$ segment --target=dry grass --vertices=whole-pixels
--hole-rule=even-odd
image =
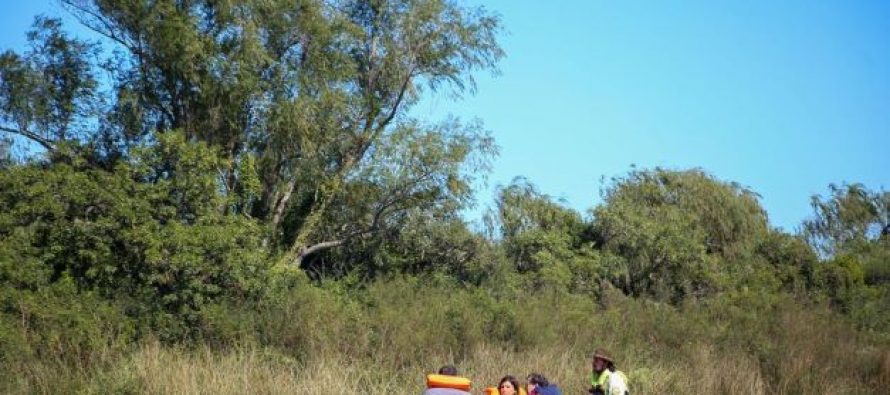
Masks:
[[[296,393],[337,394],[373,393],[384,394],[417,394],[422,390],[424,373],[435,370],[437,366],[415,366],[399,370],[386,370],[368,360],[355,361],[338,358],[319,359],[301,363],[271,351],[252,347],[241,348],[222,353],[203,349],[189,351],[164,347],[154,342],[142,347],[124,363],[105,373],[103,380],[95,381],[87,393],[203,394],[292,394]],[[626,366],[635,394],[683,393],[688,394],[818,394],[822,393],[855,394],[879,393],[881,389],[850,381],[854,375],[819,371],[815,377],[800,372],[813,369],[812,356],[803,351],[790,354],[784,361],[790,365],[778,388],[769,388],[756,360],[743,355],[720,353],[710,346],[695,346],[683,360],[662,359],[643,366]],[[467,359],[458,363],[463,373],[474,379],[474,394],[481,393],[482,388],[494,385],[504,374],[512,374],[522,379],[530,371],[542,372],[563,388],[566,394],[584,393],[588,385],[589,366],[580,349],[563,348],[534,350],[518,353],[482,344]]]
[[[590,371],[588,355],[596,346],[610,349],[629,379],[633,394],[885,394],[890,386],[890,346],[856,330],[831,311],[778,300],[758,308],[755,299],[738,304],[694,305],[680,308],[631,299],[615,300],[604,310],[588,300],[564,296],[511,301],[486,299],[478,293],[437,293],[432,289],[404,287],[371,290],[362,304],[348,298],[336,299],[316,288],[272,312],[245,316],[244,320],[257,320],[256,337],[245,336],[242,341],[193,344],[189,349],[148,341],[128,349],[95,350],[84,366],[38,357],[20,358],[1,373],[0,393],[163,394],[357,394],[420,394],[426,375],[445,363],[456,363],[464,374],[474,380],[476,395],[508,373],[522,379],[530,372],[542,372],[569,394],[586,393]]]

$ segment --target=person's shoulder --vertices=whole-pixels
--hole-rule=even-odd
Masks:
[[[623,394],[628,391],[628,385],[626,376],[622,371],[617,371],[610,375],[609,380],[609,385],[615,392]]]
[[[538,387],[538,393],[541,395],[562,395],[562,391],[555,385],[549,385],[551,386],[543,387]]]
[[[616,371],[611,374],[610,373],[609,381],[612,382],[616,382],[625,383],[626,385],[627,379],[626,374],[620,371]]]

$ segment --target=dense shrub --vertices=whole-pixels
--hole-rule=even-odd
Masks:
[[[76,290],[111,300],[133,318],[148,324],[162,337],[171,339],[189,335],[197,326],[202,306],[222,297],[248,298],[258,295],[263,285],[267,259],[263,251],[261,227],[246,217],[224,215],[226,203],[216,191],[214,169],[217,160],[210,149],[200,144],[187,144],[177,134],[170,134],[152,148],[146,147],[134,163],[120,163],[113,171],[79,167],[84,165],[77,156],[53,163],[16,166],[0,173],[0,280],[11,290],[38,290],[62,281],[71,282]],[[162,174],[155,172],[159,168],[165,169]]]

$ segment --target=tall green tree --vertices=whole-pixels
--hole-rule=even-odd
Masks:
[[[814,213],[813,217],[804,221],[802,232],[812,246],[821,253],[828,257],[862,248],[868,243],[890,237],[890,192],[882,191],[871,191],[861,184],[829,184],[829,197],[813,196],[811,202]]]
[[[857,267],[864,272],[864,281],[869,284],[890,284],[890,192],[870,190],[861,184],[830,184],[829,189],[830,195],[825,197],[817,195],[812,197],[813,216],[803,222],[802,233],[812,247],[821,254],[826,266]],[[828,282],[828,284],[836,284],[839,282]]]
[[[609,262],[615,267],[607,271],[614,274],[613,282],[627,294],[652,296],[664,300],[678,301],[691,296],[702,296],[715,292],[726,284],[729,264],[739,264],[745,261],[769,232],[766,214],[759,204],[755,193],[737,184],[722,182],[701,170],[674,171],[657,168],[653,170],[634,170],[624,177],[615,178],[604,191],[603,204],[593,210],[594,221],[591,236],[599,248],[620,258]]]
[[[456,97],[474,90],[473,72],[493,69],[503,53],[496,40],[499,19],[482,9],[465,8],[450,0],[308,0],[184,1],[62,0],[63,4],[86,26],[99,33],[110,56],[97,63],[94,47],[64,36],[56,20],[39,20],[31,37],[35,49],[23,56],[7,52],[0,63],[0,109],[5,133],[26,137],[48,149],[75,136],[87,143],[107,162],[130,156],[132,148],[179,130],[187,140],[208,143],[222,159],[217,180],[222,194],[240,199],[225,199],[219,211],[258,218],[270,230],[268,242],[284,253],[282,262],[302,262],[304,257],[400,222],[395,218],[411,209],[436,206],[447,189],[454,203],[468,201],[455,180],[466,180],[467,167],[454,166],[454,160],[493,153],[485,144],[467,143],[463,154],[428,155],[425,167],[401,172],[399,177],[380,177],[373,182],[391,182],[367,200],[354,207],[337,206],[357,203],[347,195],[360,188],[368,174],[390,165],[379,161],[413,155],[409,152],[379,155],[408,140],[436,139],[486,141],[487,135],[475,125],[418,123],[409,116],[409,110],[425,90],[442,90]],[[96,62],[109,77],[98,90]],[[375,206],[379,215],[357,214]],[[51,75],[59,69],[59,78],[37,78]]]

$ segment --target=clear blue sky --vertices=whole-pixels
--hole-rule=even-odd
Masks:
[[[570,207],[583,211],[599,203],[600,178],[625,174],[633,163],[642,169],[658,166],[674,169],[701,167],[722,180],[739,182],[758,192],[773,224],[792,232],[810,212],[809,196],[826,192],[828,183],[860,182],[873,189],[890,188],[890,1],[677,1],[502,1],[473,1],[501,14],[505,33],[501,40],[507,54],[498,77],[478,74],[478,93],[457,103],[444,96],[427,97],[414,111],[414,115],[435,120],[453,114],[465,119],[481,118],[502,148],[488,186],[480,190],[478,200],[483,207],[493,200],[493,187],[522,174],[546,193],[565,200]],[[5,5],[0,18],[0,49],[20,48],[33,14],[63,15],[54,1],[45,0]]]

